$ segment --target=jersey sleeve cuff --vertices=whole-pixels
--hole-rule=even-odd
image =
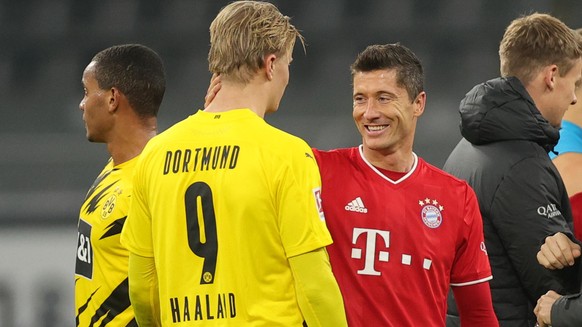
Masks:
[[[487,277],[476,280],[464,282],[456,283],[451,282],[450,285],[454,287],[472,285],[484,282],[491,280],[493,278],[491,274]]]

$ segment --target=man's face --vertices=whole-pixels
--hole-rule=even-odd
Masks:
[[[545,110],[544,116],[550,123],[553,127],[560,127],[563,116],[570,106],[574,104],[578,101],[576,91],[582,82],[582,59],[579,59],[573,67],[564,75],[556,74],[553,93],[553,98],[549,110]]]
[[[396,76],[396,71],[384,69],[366,72],[357,72],[353,77],[353,116],[354,120],[363,140],[364,151],[373,151],[385,155],[390,154],[403,148],[411,151],[417,118],[421,115],[424,109],[425,93],[421,93],[411,100],[405,88],[398,86]]]
[[[95,62],[91,62],[86,68],[83,73],[82,82],[84,89],[84,96],[79,105],[80,110],[83,112],[83,119],[85,123],[86,133],[87,139],[92,142],[107,142],[107,134],[112,126],[112,118],[108,111],[109,109],[108,102],[110,98],[108,95],[109,92],[100,88],[95,77]]]

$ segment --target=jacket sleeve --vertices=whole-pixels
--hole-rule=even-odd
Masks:
[[[582,326],[582,297],[580,293],[578,294],[563,296],[558,299],[552,306],[551,312],[552,326],[557,327],[577,327]]]
[[[502,243],[512,267],[519,279],[523,288],[531,303],[536,303],[537,299],[549,290],[554,290],[560,294],[570,294],[578,292],[577,262],[575,266],[555,271],[547,270],[537,262],[536,255],[544,241],[545,237],[561,232],[572,238],[570,210],[561,179],[548,167],[544,167],[544,162],[538,158],[531,158],[522,161],[514,166],[503,179],[499,185],[492,202],[490,219]]]

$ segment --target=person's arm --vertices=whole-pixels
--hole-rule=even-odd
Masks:
[[[569,198],[571,206],[572,212],[573,223],[574,231],[575,238],[580,241],[582,238],[582,192],[573,195]],[[580,173],[581,178],[580,180],[582,185],[582,173]]]
[[[582,298],[579,293],[574,295],[567,296],[563,296],[553,291],[548,291],[546,294],[540,297],[534,310],[538,323],[541,327],[548,326],[562,327],[577,326],[582,326]],[[564,234],[557,233],[546,238],[537,255],[538,262],[547,269],[560,269],[573,265],[576,258],[580,257],[581,253],[581,249],[580,245],[574,242]]]
[[[453,292],[459,312],[461,322],[461,326],[468,326],[497,327],[499,324],[493,308],[491,294],[489,284],[487,281],[470,285],[452,287]]]
[[[495,198],[491,206],[490,219],[502,243],[512,267],[520,281],[523,290],[531,303],[535,303],[539,298],[549,290],[554,290],[560,293],[577,292],[577,265],[558,270],[551,271],[538,264],[536,256],[542,243],[547,236],[560,232],[573,237],[569,220],[563,216],[562,207],[567,205],[567,197],[559,195],[557,176],[549,171],[544,162],[537,158],[530,158],[515,165],[506,175],[496,192]]]
[[[580,245],[575,243],[563,233],[559,232],[546,238],[544,243],[541,247],[537,254],[537,259],[540,264],[546,268],[551,270],[560,269],[574,265],[576,258],[580,257],[581,253],[581,249]]]
[[[567,152],[557,156],[553,161],[561,176],[566,187],[567,192],[570,197],[578,193],[582,192],[582,154],[574,152]]]
[[[482,326],[486,327],[499,326],[493,307],[489,281],[492,277],[490,265],[484,241],[483,225],[476,194],[469,185],[465,184],[465,192],[464,203],[460,203],[464,225],[458,237],[464,242],[457,246],[454,263],[451,270],[450,284],[454,297],[461,326]],[[456,315],[452,309],[450,320]],[[450,302],[453,308],[454,302]]]
[[[545,295],[541,296],[536,305],[534,309],[534,313],[536,316],[537,324],[541,327],[552,326],[552,308],[556,300],[560,298],[560,295],[553,291],[548,291]]]
[[[559,296],[557,298],[551,307],[551,315],[548,317],[549,321],[553,327],[578,327],[582,326],[582,295],[578,293],[579,294]]]
[[[323,247],[314,251],[299,255],[289,258],[289,262],[295,281],[298,304],[306,322],[309,327],[330,326],[347,326],[347,323],[343,301],[339,287],[333,275],[326,250]]]
[[[129,261],[129,294],[131,303],[133,307],[137,323],[141,327],[157,327],[161,325],[157,276],[154,258],[140,256],[130,252]]]

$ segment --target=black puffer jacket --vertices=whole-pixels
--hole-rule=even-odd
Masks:
[[[576,267],[555,271],[546,270],[536,261],[536,255],[546,236],[561,232],[571,236],[572,221],[569,201],[561,177],[548,156],[548,151],[552,149],[559,139],[559,130],[550,125],[543,117],[520,81],[516,77],[494,79],[474,87],[460,103],[462,139],[445,162],[444,170],[468,181],[477,194],[483,219],[485,239],[493,274],[490,284],[495,311],[501,326],[535,326],[533,311],[538,298],[549,290],[554,290],[561,294],[578,292],[579,284]],[[457,314],[453,299],[449,297],[449,314],[447,325],[453,326]]]

